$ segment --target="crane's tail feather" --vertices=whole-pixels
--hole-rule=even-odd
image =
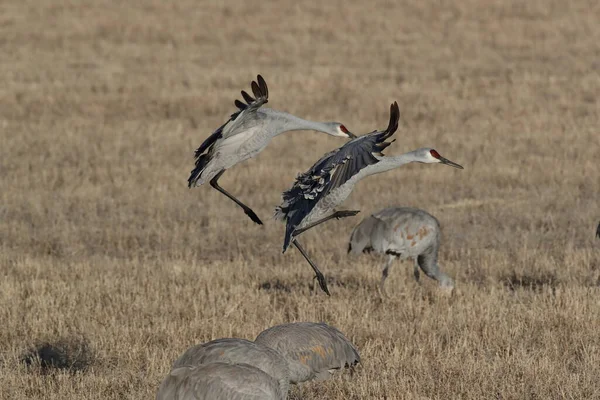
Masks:
[[[195,168],[191,171],[190,176],[188,179],[188,187],[190,188],[196,186],[197,181],[199,180],[206,166],[210,160],[210,154],[201,154],[196,158]]]
[[[293,226],[288,223],[286,226],[286,230],[284,240],[283,249],[282,253],[286,253],[285,252],[291,243],[295,229],[295,226]]]

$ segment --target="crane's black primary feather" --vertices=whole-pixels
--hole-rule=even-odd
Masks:
[[[236,99],[234,103],[238,110],[230,116],[229,120],[213,132],[196,150],[194,154],[195,160],[195,168],[192,170],[188,179],[188,187],[192,187],[197,182],[206,166],[212,157],[214,146],[218,139],[222,138],[224,127],[229,123],[234,120],[244,111],[254,112],[264,104],[268,102],[268,88],[266,83],[262,76],[258,74],[257,79],[258,83],[252,80],[251,87],[256,99],[250,96],[249,94],[242,90],[241,93],[246,103]]]
[[[258,84],[261,92],[264,97],[268,98],[268,89],[267,85],[265,81],[261,75],[258,75],[257,78]]]
[[[239,100],[236,99],[234,103],[237,108],[241,110],[243,110],[247,108],[247,104],[244,103]]]
[[[600,224],[599,222],[596,232],[596,235],[599,239],[600,237]]]
[[[241,92],[242,96],[247,103],[249,104],[255,101],[255,99],[249,95],[246,91],[242,90]],[[253,81],[252,83],[254,84],[255,82]]]
[[[306,172],[299,175],[291,189],[284,192],[282,205],[276,208],[275,217],[286,220],[286,230],[283,248],[284,253],[289,245],[296,229],[302,221],[313,209],[319,201],[325,197],[333,190],[340,187],[366,166],[375,164],[379,161],[372,153],[380,154],[383,149],[390,144],[384,141],[393,135],[397,129],[400,113],[398,105],[395,101],[390,108],[390,119],[387,129],[383,131],[376,131],[359,137],[348,142],[343,146],[327,154],[320,159]]]

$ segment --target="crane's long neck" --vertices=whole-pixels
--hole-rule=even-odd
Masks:
[[[396,156],[377,157],[380,161],[377,163],[366,168],[365,169],[365,175],[367,176],[385,172],[399,167],[412,162],[418,161],[415,151]]]
[[[280,129],[277,131],[276,135],[289,131],[302,130],[312,130],[331,134],[332,128],[329,124],[321,122],[307,120],[281,111],[273,112],[273,117],[278,121],[280,125]]]
[[[453,287],[454,283],[453,279],[440,270],[440,267],[438,263],[438,257],[437,250],[433,250],[424,253],[418,256],[418,263],[420,267],[425,273],[429,277],[438,281],[439,285],[443,287]]]

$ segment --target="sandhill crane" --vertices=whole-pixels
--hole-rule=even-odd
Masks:
[[[197,366],[217,362],[225,362],[233,364],[247,364],[256,367],[274,378],[279,384],[281,393],[288,393],[290,379],[287,361],[279,352],[268,347],[244,339],[230,338],[224,338],[193,346],[184,352],[174,363],[172,367],[173,369],[184,366]]]
[[[441,236],[439,221],[432,215],[423,210],[409,207],[391,207],[379,211],[366,218],[358,225],[354,229],[350,237],[348,253],[361,254],[359,253],[374,251],[380,254],[388,254],[388,259],[383,269],[380,284],[381,293],[385,294],[384,284],[393,261],[397,258],[404,260],[411,257],[414,261],[414,277],[419,283],[421,268],[428,277],[437,280],[442,288],[450,288],[454,286],[453,280],[441,271],[438,264],[438,254]]]
[[[346,367],[352,367],[361,361],[357,348],[337,329],[324,323],[301,322],[273,326],[260,333],[255,340],[255,343],[277,350],[288,362],[291,383],[298,383],[314,379],[321,380],[329,378],[336,370]]]
[[[441,156],[436,150],[429,148],[422,148],[397,156],[386,157],[381,152],[392,143],[384,141],[394,134],[397,129],[400,116],[398,105],[395,101],[390,108],[390,120],[386,130],[373,132],[351,140],[341,147],[327,154],[318,161],[305,173],[299,175],[291,189],[283,193],[283,202],[275,211],[275,218],[287,222],[283,248],[284,253],[291,243],[296,247],[312,267],[322,290],[329,294],[324,276],[299,243],[296,236],[330,219],[356,215],[360,211],[336,211],[335,208],[343,203],[358,182],[365,177],[394,169],[411,162],[430,163],[440,163],[461,169],[463,167]]]
[[[218,362],[196,366],[184,366],[173,369],[160,385],[156,400],[283,400],[287,397],[287,393],[282,393],[277,381],[267,374],[259,369],[247,364],[233,364]]]
[[[188,187],[200,186],[208,180],[210,185],[236,203],[256,223],[262,225],[261,221],[253,210],[221,187],[218,182],[226,170],[260,153],[274,137],[285,132],[299,130],[314,130],[338,137],[351,138],[355,137],[344,125],[338,122],[314,122],[297,117],[288,113],[267,108],[261,108],[268,100],[268,87],[262,76],[258,74],[257,81],[252,81],[251,86],[255,99],[244,91],[241,92],[246,104],[236,99],[235,104],[239,110],[230,116],[229,120],[210,135],[195,152],[195,167],[191,172],[188,181]]]

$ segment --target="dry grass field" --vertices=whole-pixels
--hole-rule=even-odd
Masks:
[[[218,337],[254,338],[263,328],[290,321],[325,321],[338,327],[359,347],[363,361],[356,371],[329,381],[293,387],[291,399],[600,399],[600,241],[593,237],[600,215],[600,5],[593,0],[424,1],[358,0],[252,2],[218,1],[10,1],[0,2],[0,399],[151,399],[174,359],[191,345]],[[412,165],[363,181],[344,206],[363,211],[356,217],[328,223],[306,234],[304,244],[328,278],[332,296],[311,292],[312,271],[294,248],[281,255],[284,227],[270,218],[284,190],[321,155],[345,141],[313,132],[295,132],[277,137],[263,153],[226,174],[220,184],[251,206],[266,224],[257,227],[236,206],[208,186],[188,190],[187,181],[195,148],[234,111],[233,101],[260,72],[271,89],[269,106],[314,120],[343,122],[352,132],[363,133],[386,127],[390,103],[397,99],[402,112],[400,128],[386,154],[398,154],[426,145],[466,167],[462,171],[439,165]],[[346,253],[349,231],[368,214],[389,205],[419,206],[439,217],[443,228],[442,267],[458,284],[452,296],[443,295],[432,280],[414,283],[411,262],[395,265],[387,282],[389,298],[382,301],[376,292],[382,261],[375,256],[349,257]],[[47,373],[19,362],[26,350],[38,342],[85,339],[92,362],[85,371]]]

